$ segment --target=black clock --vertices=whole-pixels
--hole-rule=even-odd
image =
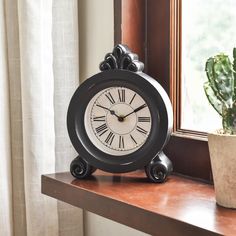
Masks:
[[[144,65],[138,60],[138,56],[130,51],[127,46],[120,44],[114,47],[113,52],[106,55],[104,60],[100,65],[101,72],[89,78],[78,87],[71,99],[68,110],[67,119],[67,126],[70,139],[79,156],[74,159],[70,166],[71,174],[78,179],[85,178],[91,175],[97,168],[108,172],[117,173],[128,172],[144,168],[149,179],[154,182],[163,182],[172,170],[172,163],[162,151],[168,140],[172,131],[173,115],[171,103],[165,91],[158,82],[146,74],[142,72]]]

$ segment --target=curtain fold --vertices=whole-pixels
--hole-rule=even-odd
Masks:
[[[10,116],[9,87],[8,74],[7,53],[7,48],[6,27],[5,12],[4,10],[5,6],[3,1],[0,1],[0,102],[0,139],[0,149],[1,153],[0,166],[0,200],[1,204],[0,211],[0,235],[12,235],[13,233],[12,224],[13,220],[12,209],[12,203],[9,199],[11,200],[12,196],[12,189],[11,160],[11,156],[10,133]]]
[[[0,235],[8,236],[24,236],[83,235],[82,211],[57,201],[41,194],[41,175],[58,171],[68,171],[70,162],[76,155],[67,135],[66,124],[66,112],[70,97],[79,83],[78,52],[78,12],[76,0],[0,0],[0,96],[1,101],[0,106],[0,133],[0,148],[1,152],[0,165],[0,199],[2,207],[0,213]]]
[[[52,24],[53,60],[54,86],[54,101],[55,123],[55,140],[56,172],[61,172],[69,170],[70,163],[77,155],[68,137],[66,125],[66,120],[67,108],[72,95],[78,85],[79,77],[79,70],[78,37],[79,39],[78,30],[78,0],[53,0],[52,16],[53,18]],[[58,202],[58,208],[59,232],[60,236],[76,235],[77,236],[83,234],[83,214],[82,210],[61,202]]]
[[[18,4],[16,0],[9,0],[5,2],[5,8],[6,30],[7,42],[6,47],[8,51],[8,74],[10,97],[10,106],[11,138],[11,157],[8,158],[11,160],[12,172],[12,188],[13,220],[12,229],[14,229],[14,235],[27,235],[26,224],[25,192],[24,182],[24,164],[23,160],[24,156],[23,153],[22,112],[21,85],[20,51],[19,36],[18,8]]]
[[[32,235],[58,235],[57,229],[58,229],[57,209],[56,202],[51,199],[41,195],[40,186],[40,175],[43,173],[50,173],[55,172],[55,147],[54,118],[53,96],[54,86],[54,82],[52,64],[52,38],[51,34],[52,30],[52,0],[31,1],[29,0],[19,0],[18,5],[19,33],[20,51],[21,85],[22,126],[23,136],[23,152],[24,174],[25,202],[27,229],[27,234]]]

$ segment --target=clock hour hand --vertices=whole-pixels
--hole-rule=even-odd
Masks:
[[[116,114],[114,110],[111,110],[108,108],[98,104],[96,104],[97,106],[109,111],[111,115],[115,115],[119,120],[120,117]]]
[[[130,115],[139,111],[147,106],[147,104],[144,104],[135,109],[131,112],[123,117],[124,118],[125,118]]]

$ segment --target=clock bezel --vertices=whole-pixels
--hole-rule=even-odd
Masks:
[[[78,153],[82,157],[91,165],[104,171],[120,173],[132,171],[144,167],[160,152],[167,142],[170,136],[173,121],[171,104],[166,93],[156,80],[141,72],[137,73],[125,70],[116,69],[101,72],[91,77],[81,84],[75,92],[72,98],[68,109],[67,122],[68,132],[72,143]],[[119,156],[114,156],[101,151],[91,142],[86,132],[84,125],[84,113],[91,98],[97,93],[103,89],[116,86],[129,88],[138,93],[145,100],[149,107],[152,118],[152,127],[149,136],[144,144],[137,150],[131,154]]]

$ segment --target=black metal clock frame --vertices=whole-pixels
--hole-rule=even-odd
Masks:
[[[130,51],[127,46],[120,44],[114,47],[113,52],[106,55],[104,60],[100,65],[101,72],[91,77],[80,85],[73,95],[68,109],[67,120],[67,125],[69,136],[74,147],[79,154],[79,156],[73,160],[70,166],[71,175],[79,179],[85,178],[89,176],[98,168],[107,172],[118,173],[133,171],[141,168],[145,168],[147,177],[153,182],[163,182],[172,171],[172,163],[162,151],[169,139],[172,130],[173,118],[173,113],[170,101],[166,93],[157,81],[146,74],[142,72],[144,66],[142,62],[138,61],[138,56]],[[126,155],[116,156],[110,155],[98,149],[90,140],[86,132],[84,124],[84,114],[89,101],[100,91],[106,88],[116,86],[120,87],[124,86],[140,94],[147,104],[150,109],[152,120],[152,127],[149,135],[146,141],[142,147],[133,153]]]

